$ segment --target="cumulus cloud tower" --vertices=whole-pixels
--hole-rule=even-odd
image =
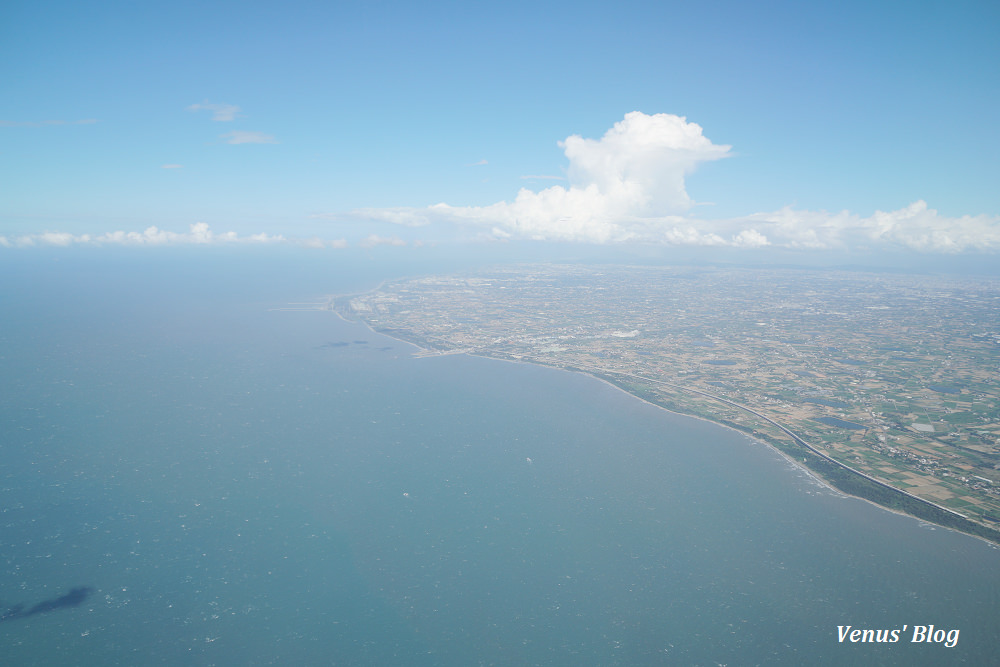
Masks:
[[[560,143],[569,162],[568,173],[571,188],[585,189],[593,185],[605,196],[621,203],[620,214],[654,216],[680,212],[689,209],[694,203],[686,192],[685,177],[701,163],[726,157],[732,147],[726,145],[716,145],[703,135],[701,125],[687,122],[686,118],[670,114],[649,115],[636,111],[627,114],[598,140],[573,135]]]
[[[453,207],[442,203],[423,211],[431,217],[488,226],[495,236],[599,243],[663,239],[662,224],[667,217],[686,211],[694,204],[686,192],[685,177],[701,163],[726,157],[731,147],[727,145],[715,145],[703,135],[701,127],[679,116],[668,114],[649,115],[636,111],[627,114],[599,139],[587,139],[575,134],[559,143],[568,159],[568,187],[554,186],[537,192],[522,188],[512,202],[500,202],[486,207]]]

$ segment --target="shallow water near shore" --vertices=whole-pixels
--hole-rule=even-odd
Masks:
[[[318,302],[324,294],[368,288],[402,268],[365,265],[304,271],[283,262],[248,268],[221,260],[219,270],[164,261],[155,268],[74,263],[71,270],[16,267],[20,280],[3,287],[3,445],[0,610],[53,600],[82,585],[92,590],[82,603],[0,622],[7,662],[20,665],[489,664],[987,664],[995,658],[995,614],[1000,605],[1000,550],[982,541],[904,517],[832,491],[761,443],[703,421],[673,415],[585,375],[464,356],[412,358],[414,348],[326,312],[278,310],[293,302]],[[892,644],[838,642],[838,625],[906,631]],[[956,647],[910,642],[915,625],[961,630]]]

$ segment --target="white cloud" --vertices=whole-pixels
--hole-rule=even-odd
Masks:
[[[765,236],[754,229],[745,229],[732,237],[733,245],[741,247],[756,248],[767,246],[771,244]]]
[[[427,207],[365,208],[341,214],[311,216],[339,222],[374,221],[424,230],[423,237],[444,226],[472,230],[471,239],[526,239],[594,243],[645,243],[684,246],[809,249],[899,249],[928,252],[1000,251],[1000,215],[946,217],[920,200],[895,211],[878,211],[866,217],[845,210],[835,213],[788,208],[723,219],[710,219],[693,215],[694,203],[686,192],[685,179],[701,163],[726,157],[731,147],[712,144],[697,125],[677,116],[632,112],[597,140],[574,135],[560,143],[568,159],[567,182],[536,191],[522,187],[514,199],[489,205],[459,207],[442,203]],[[39,245],[110,244],[148,245],[287,242],[285,236],[214,234],[206,223],[198,223],[182,234],[151,227],[141,232],[116,231],[99,235],[76,235],[56,231],[18,236],[0,236],[0,248]],[[418,245],[415,240],[371,234],[358,243],[362,247]],[[277,143],[271,136],[255,132],[231,132],[222,136],[232,143]],[[345,248],[348,241],[313,238],[291,240],[308,247]],[[164,164],[162,168],[177,168],[181,165]]]
[[[503,202],[483,207],[453,207],[443,203],[424,209],[368,209],[351,212],[360,217],[387,222],[442,219],[479,225],[495,230],[501,236],[549,240],[594,242],[600,243],[642,240],[648,233],[648,219],[684,212],[694,204],[685,189],[685,178],[701,163],[726,157],[731,147],[714,144],[702,134],[702,128],[682,117],[666,114],[648,115],[633,111],[617,123],[600,139],[586,139],[576,134],[559,143],[570,163],[567,172],[569,186],[553,186],[537,192],[522,187],[513,202]]]
[[[283,235],[270,235],[266,233],[257,233],[246,238],[247,241],[253,243],[269,243],[282,242],[287,241]],[[235,240],[242,241],[241,237]]]
[[[90,241],[90,235],[75,236],[69,233],[53,232],[46,232],[38,235],[38,240],[42,243],[60,246],[67,246],[77,242],[81,242],[85,243]]]
[[[568,187],[558,185],[537,191],[522,188],[513,200],[482,206],[457,207],[442,203],[423,208],[360,209],[350,212],[353,218],[412,226],[444,223],[477,228],[493,239],[525,239],[595,243],[654,243],[676,245],[791,248],[796,249],[864,249],[892,247],[926,252],[1000,251],[1000,216],[945,217],[920,200],[897,211],[881,212],[865,217],[848,212],[804,211],[787,207],[771,212],[726,219],[705,219],[689,215],[694,203],[686,192],[685,179],[701,163],[726,157],[731,147],[712,143],[697,125],[675,115],[631,112],[599,139],[587,139],[574,135],[560,143],[568,160]]]
[[[483,159],[476,162],[465,165],[468,166],[483,166],[488,165],[488,161],[485,159]]]
[[[212,111],[212,121],[228,122],[233,121],[236,117],[237,113],[241,110],[239,106],[227,104],[217,104],[206,101],[199,104],[193,104],[187,107],[187,111]]]
[[[325,240],[315,236],[299,241],[300,245],[310,248],[321,249],[327,248],[336,249],[348,248],[348,243],[345,239]]]
[[[219,136],[230,144],[277,144],[278,142],[273,136],[254,131],[233,131]]]
[[[183,167],[183,165],[177,164],[163,164],[160,168],[167,169],[179,169]]]
[[[891,246],[909,250],[951,253],[967,251],[1000,251],[1000,217],[987,215],[952,217],[942,216],[923,201],[919,200],[901,209],[887,212],[879,211],[868,217],[862,217],[847,211],[836,213],[800,211],[786,207],[774,213],[757,213],[744,220],[759,228],[781,246],[795,248],[866,248]]]
[[[406,242],[397,237],[383,237],[376,234],[371,234],[360,242],[359,245],[364,248],[370,248],[383,245],[396,246],[405,246]]]
[[[701,163],[726,157],[731,147],[715,145],[703,135],[700,125],[687,122],[685,118],[667,114],[646,115],[640,112],[632,112],[610,129],[600,140],[586,139],[574,134],[561,143],[569,162],[568,173],[571,189],[596,187],[601,194],[622,208],[622,213],[659,215],[689,209],[693,203],[685,191],[685,177]]]
[[[403,207],[392,207],[388,208],[370,208],[356,209],[347,214],[315,214],[309,217],[339,222],[361,219],[384,222],[410,227],[419,227],[428,225],[437,217],[431,209],[422,209]]]
[[[11,239],[0,237],[0,244],[7,247],[14,246],[52,245],[65,246],[80,244],[102,245],[106,244],[129,245],[213,244],[226,243],[279,243],[287,241],[283,235],[258,234],[242,237],[232,231],[219,234],[213,233],[206,222],[191,224],[187,233],[178,233],[159,229],[152,225],[142,232],[115,231],[97,235],[84,234],[78,235],[62,232],[47,232],[25,235]]]

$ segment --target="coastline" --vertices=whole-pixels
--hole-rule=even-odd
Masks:
[[[512,360],[507,360],[481,355],[473,355],[482,358],[530,364],[563,370],[587,376],[645,403],[674,415],[697,420],[732,431],[765,446],[782,457],[786,461],[840,498],[851,498],[860,500],[872,506],[899,516],[904,516],[929,525],[980,540],[994,548],[1000,549],[1000,542],[993,541],[984,536],[965,532],[953,527],[934,522],[907,512],[881,504],[865,497],[848,493],[838,488],[829,481],[794,457],[763,437],[745,432],[729,424],[698,415],[676,411],[631,392],[605,379],[586,371]],[[893,491],[905,492],[897,488]]]
[[[415,347],[414,355],[422,358],[455,354],[464,354],[485,359],[545,367],[584,375],[597,380],[643,402],[673,414],[695,419],[732,430],[765,445],[827,488],[844,497],[857,498],[887,511],[938,527],[979,539],[995,548],[1000,548],[1000,532],[973,521],[958,513],[866,475],[819,452],[782,424],[743,406],[698,390],[689,389],[677,384],[628,374],[622,375],[646,382],[665,385],[676,391],[697,394],[708,399],[721,402],[754,415],[766,421],[793,439],[795,447],[804,448],[813,456],[880,487],[898,498],[905,498],[909,503],[946,513],[956,522],[960,522],[970,529],[964,530],[961,525],[954,525],[898,507],[840,488],[836,483],[789,452],[757,431],[747,431],[721,420],[716,420],[704,415],[681,411],[661,404],[619,385],[598,373],[614,375],[614,371],[589,370],[572,366],[562,366],[536,361],[495,356],[472,349],[441,350],[429,348],[405,337],[400,331],[375,329],[364,317],[349,318],[337,305],[337,301],[354,295],[338,295],[329,299],[326,309],[333,311],[343,321],[362,324],[372,332]]]
[[[573,367],[558,366],[532,361],[509,359],[470,352],[465,354],[491,360],[532,365],[566,371],[590,377],[644,403],[678,416],[694,419],[733,431],[765,446],[780,455],[789,463],[840,497],[857,499],[894,514],[911,518],[923,523],[981,540],[994,548],[1000,548],[1000,539],[992,540],[986,536],[965,531],[897,508],[891,507],[860,495],[850,493],[838,487],[831,481],[770,441],[759,434],[746,432],[730,424],[700,415],[675,410],[632,392],[593,372]],[[820,454],[823,458],[881,486],[892,492],[903,495],[917,502],[925,504],[968,521],[963,515],[893,487]],[[689,391],[713,398],[750,412],[766,420],[785,432],[794,439],[805,443],[802,439],[780,424],[747,408],[696,390],[689,390],[666,382],[680,391]],[[811,450],[808,444],[803,444]]]

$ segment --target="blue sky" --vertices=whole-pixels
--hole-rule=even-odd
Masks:
[[[758,249],[771,247],[806,253],[829,249],[964,253],[1000,250],[1000,128],[1000,6],[993,2],[787,2],[581,3],[13,2],[0,7],[0,246],[143,244],[245,241],[306,244],[333,250],[351,246],[516,240]]]

